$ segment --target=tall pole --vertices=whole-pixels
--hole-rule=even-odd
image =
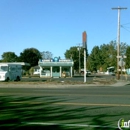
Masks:
[[[80,69],[80,45],[79,48],[79,75],[81,70]]]
[[[84,48],[84,83],[86,83],[86,48]]]
[[[87,42],[87,35],[85,31],[84,31],[82,35],[83,37],[83,42],[84,56],[84,83],[86,83],[86,56]]]
[[[80,51],[81,47],[80,49],[80,43],[78,47],[79,55],[79,75],[81,71],[81,70],[80,67],[81,69],[80,64]]]
[[[119,7],[117,8],[111,8],[114,10],[118,10],[118,24],[117,37],[117,79],[119,79],[119,67],[118,62],[119,64],[120,51],[120,10],[124,9],[128,9],[127,8],[123,8]]]

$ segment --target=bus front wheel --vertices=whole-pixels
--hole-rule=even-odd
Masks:
[[[5,81],[9,82],[7,81],[9,81],[9,77],[7,77]]]
[[[20,77],[18,76],[17,75],[16,81],[20,81]]]

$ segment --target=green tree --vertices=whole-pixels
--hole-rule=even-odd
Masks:
[[[79,69],[79,51],[77,46],[73,46],[75,47],[70,47],[70,49],[68,50],[66,50],[65,54],[64,52],[65,58],[70,59],[72,59],[74,63],[74,69],[77,70]],[[80,48],[80,67],[83,68],[84,64],[84,49],[82,48]],[[88,52],[86,55],[88,56]]]
[[[116,42],[114,41],[112,41],[108,44],[104,44],[100,46],[101,56],[101,66],[103,69],[103,71],[106,71],[107,67],[114,66],[116,66],[116,53],[117,55],[116,48]]]
[[[89,64],[89,68],[91,71],[100,69],[100,66],[104,72],[105,71],[106,71],[107,68],[111,66],[114,66],[116,69],[117,63],[117,57],[116,59],[117,53],[117,45],[116,41],[112,41],[108,44],[102,44],[100,47],[96,46],[93,48],[91,53],[88,59]],[[128,46],[127,44],[122,42],[120,45],[120,55],[124,55],[126,52]],[[128,62],[127,60],[127,64],[128,66]],[[128,52],[127,56],[129,54]]]
[[[28,49],[24,49],[24,51],[20,53],[19,61],[24,62],[30,63],[30,67],[25,67],[24,69],[26,70],[34,66],[38,65],[39,58],[40,59],[41,59],[41,55],[39,51],[35,48],[26,48]]]
[[[92,71],[97,71],[98,68],[101,64],[101,58],[100,53],[101,55],[100,48],[98,46],[94,46],[94,47],[91,52],[90,56],[88,57],[88,61],[90,65],[88,67],[89,70]]]
[[[4,52],[2,55],[2,62],[17,62],[18,58],[18,56],[13,52]]]
[[[53,55],[51,52],[47,51],[42,51],[44,52],[40,52],[42,57],[42,59],[51,59]]]
[[[128,45],[125,43],[121,42],[120,47],[120,55],[125,55]]]
[[[125,59],[126,63],[126,68],[130,68],[130,46],[128,46],[126,50],[126,54],[127,58]]]
[[[34,67],[31,67],[29,70],[29,74],[32,75],[33,75],[34,71]]]
[[[116,59],[117,54],[117,50],[116,47],[117,49],[116,45],[116,41],[111,41],[108,45],[108,49],[109,47],[108,52],[108,60],[107,58],[108,63],[107,61],[108,67],[115,66],[116,66],[117,62],[116,61],[117,57]]]

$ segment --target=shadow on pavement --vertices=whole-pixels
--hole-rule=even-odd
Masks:
[[[13,130],[22,129],[27,130],[25,129],[38,130],[44,130],[42,129],[49,130],[99,130],[115,130],[118,128],[114,128],[110,127],[110,124],[113,124],[113,120],[105,120],[109,117],[110,118],[118,116],[119,115],[113,114],[98,114],[98,111],[102,109],[102,110],[112,108],[110,107],[103,107],[77,106],[78,107],[72,106],[68,107],[64,105],[59,105],[56,103],[62,102],[66,102],[66,100],[54,98],[48,96],[39,98],[40,97],[16,97],[18,98],[11,96],[7,97],[1,96],[0,99],[0,129],[2,130],[6,129]],[[97,110],[97,114],[96,115],[92,112]],[[86,125],[90,124],[89,125],[89,126]],[[41,124],[36,124],[39,123]]]

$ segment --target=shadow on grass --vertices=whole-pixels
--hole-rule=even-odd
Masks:
[[[112,128],[108,125],[112,123],[112,121],[107,121],[103,118],[116,116],[118,115],[110,114],[112,115],[104,114],[94,114],[93,111],[97,111],[100,109],[107,109],[111,107],[94,107],[82,106],[78,107],[72,106],[69,107],[64,105],[60,105],[57,103],[62,102],[66,102],[66,100],[47,96],[39,98],[40,97],[17,97],[17,98],[12,96],[8,97],[0,97],[0,129],[6,129],[13,130],[22,129],[27,130],[25,129],[40,130],[44,129],[47,130],[97,130],[115,130],[118,128]],[[102,126],[106,126],[107,127],[102,127]],[[87,125],[83,125],[86,124],[88,124]]]

